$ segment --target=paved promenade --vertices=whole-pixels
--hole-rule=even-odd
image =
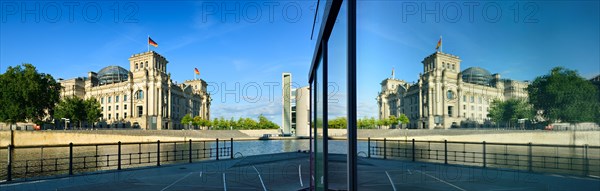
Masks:
[[[282,153],[277,154],[254,156],[238,159],[202,162],[197,163],[172,165],[150,168],[134,169],[68,177],[61,177],[32,181],[18,181],[0,184],[0,190],[4,191],[19,190],[155,190],[159,191],[172,190],[302,190],[307,188],[309,184],[309,166],[308,153]],[[482,168],[403,161],[360,158],[359,163],[359,186],[360,190],[520,190],[600,190],[600,178],[595,178],[529,173],[508,170],[488,169]],[[345,190],[345,155],[331,155],[330,160],[330,188],[334,190]]]

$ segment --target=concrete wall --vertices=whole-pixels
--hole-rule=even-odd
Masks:
[[[67,131],[59,130],[54,131],[14,131],[15,141],[15,145],[22,145],[59,144],[67,144],[71,142],[75,144],[80,143],[115,143],[119,141],[124,142],[154,142],[158,140],[165,141],[180,141],[192,139],[195,140],[214,140],[215,138],[224,139],[236,138],[237,139],[247,139],[258,138],[258,136],[253,137],[238,131],[227,131],[221,130],[207,131],[181,130],[177,131],[153,130],[99,130],[95,131],[85,130],[71,130]],[[10,142],[10,131],[0,131],[0,146],[7,146]]]
[[[56,144],[81,143],[115,143],[119,141],[124,142],[141,142],[148,141],[155,142],[156,140],[167,141],[180,141],[192,139],[197,140],[207,139],[212,140],[216,138],[223,139],[235,138],[236,139],[255,139],[265,134],[278,134],[279,130],[227,130],[195,131],[185,130],[175,131],[125,130],[106,130],[90,131],[82,130],[64,131],[61,130],[57,131],[15,131],[15,145],[22,145]],[[359,138],[377,138],[400,139],[432,140],[441,141],[445,139],[451,141],[462,141],[479,142],[483,141],[492,142],[517,143],[555,144],[578,145],[586,144],[600,146],[600,131],[521,131],[491,130],[407,130],[392,129],[388,130],[358,130]],[[10,140],[10,131],[0,131],[0,146],[5,146],[9,144]],[[329,129],[329,136],[342,138],[346,136],[346,129]]]

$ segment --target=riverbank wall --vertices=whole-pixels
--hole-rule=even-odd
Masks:
[[[42,145],[65,144],[72,143],[76,144],[83,143],[115,143],[119,141],[124,142],[154,142],[158,140],[164,141],[213,140],[217,138],[221,140],[233,138],[237,140],[258,140],[266,134],[274,135],[278,135],[278,130],[161,130],[71,130],[67,131],[59,130],[53,131],[14,131],[15,141],[15,145],[19,146],[32,145]],[[600,131],[553,131],[531,130],[527,131],[521,130],[492,130],[488,129],[472,130],[416,130],[394,129],[381,130],[375,129],[359,129],[358,134],[359,138],[364,139],[370,138],[375,139],[395,139],[443,141],[443,140],[454,141],[477,142],[522,143],[547,144],[576,145],[581,145],[600,146]],[[329,129],[329,137],[333,139],[345,139],[346,135],[346,129]],[[10,142],[10,131],[0,131],[0,146],[7,146]],[[268,138],[270,139],[283,139],[277,136]],[[285,137],[284,139],[294,139],[294,137]]]

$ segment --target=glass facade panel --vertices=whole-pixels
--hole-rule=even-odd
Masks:
[[[346,3],[342,3],[341,7],[331,34],[327,43],[326,89],[326,97],[327,113],[325,114],[327,118],[327,132],[329,137],[345,137],[347,133],[347,128],[357,128],[347,126],[347,101],[347,38],[347,26]],[[333,170],[336,169],[346,169],[347,163],[347,144],[341,144],[335,141],[328,141],[328,157],[331,161],[328,165],[328,188],[334,190],[347,190],[347,185],[346,172],[341,170]],[[335,158],[335,163],[332,159]]]
[[[312,132],[313,133],[314,141],[313,146],[314,144],[314,174],[315,180],[314,184],[317,190],[323,190],[325,187],[325,179],[324,175],[325,169],[325,157],[326,157],[324,152],[323,125],[324,112],[323,111],[323,85],[321,81],[323,78],[323,63],[322,58],[317,68],[313,82],[315,89],[315,94],[313,102],[315,106],[313,122],[315,125]]]

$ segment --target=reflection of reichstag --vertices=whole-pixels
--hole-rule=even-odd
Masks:
[[[456,56],[438,51],[425,58],[422,62],[424,71],[419,76],[418,83],[408,83],[402,80],[395,79],[393,75],[381,82],[381,91],[377,98],[379,110],[379,119],[387,118],[391,115],[405,114],[410,120],[407,128],[424,128],[428,129],[456,127],[464,123],[490,124],[487,116],[490,104],[494,99],[505,100],[511,98],[526,99],[528,95],[526,89],[529,83],[506,79],[501,79],[499,74],[490,74],[487,70],[477,67],[471,67],[461,72],[460,68],[461,60]]]
[[[115,128],[125,128],[129,127],[147,129],[182,129],[186,124],[180,124],[181,118],[189,113],[193,116],[199,116],[205,119],[209,119],[210,97],[206,90],[207,83],[200,79],[186,81],[180,84],[174,83],[171,78],[171,74],[167,72],[167,60],[159,54],[152,51],[132,55],[129,59],[130,71],[118,66],[109,66],[102,69],[97,73],[89,72],[87,77],[82,77],[61,81],[62,88],[61,97],[70,96],[75,96],[86,99],[91,97],[95,98],[100,102],[102,110],[101,120],[96,126],[102,128],[110,127]]]

